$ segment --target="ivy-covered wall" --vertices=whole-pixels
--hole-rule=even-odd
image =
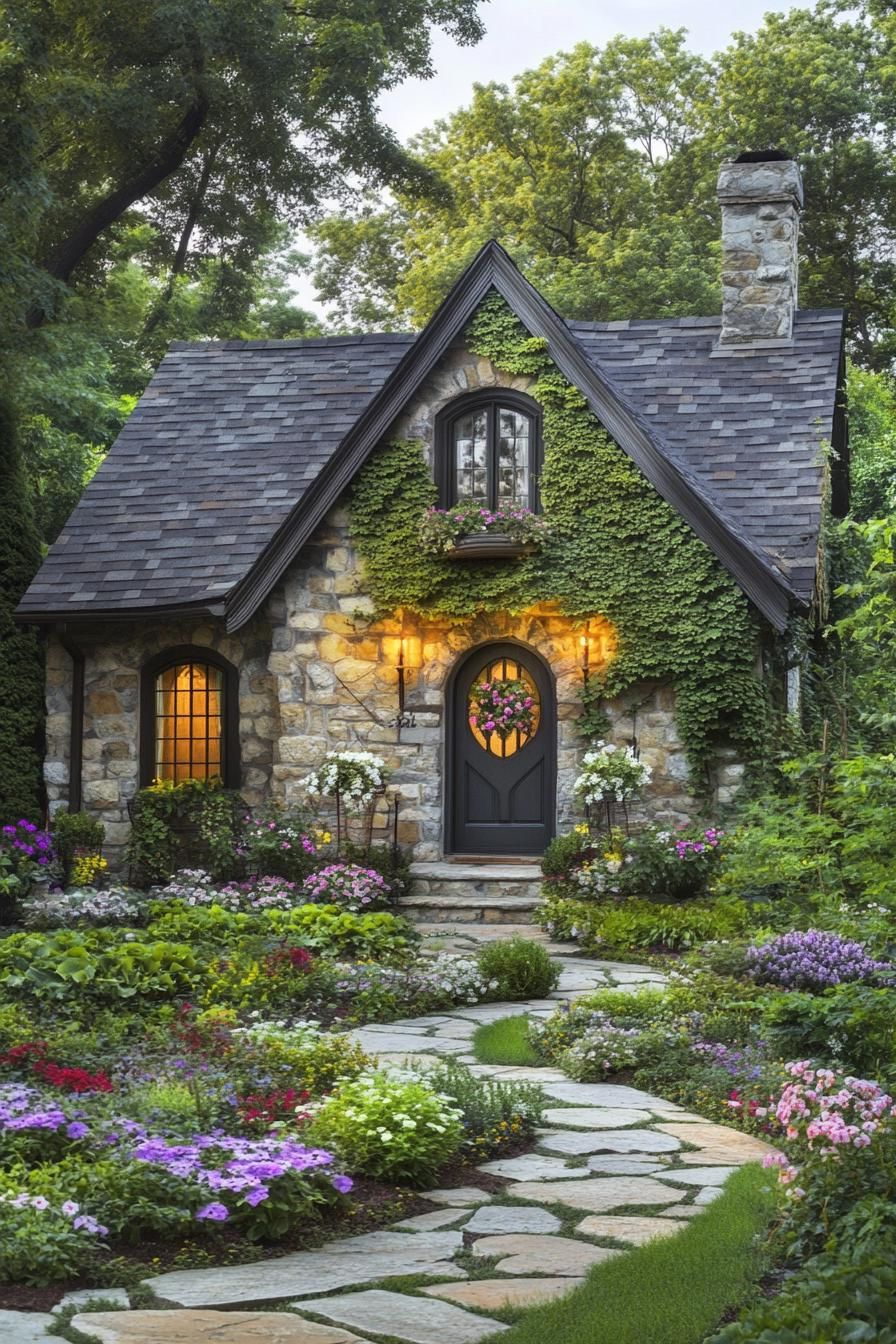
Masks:
[[[459,621],[488,612],[521,612],[548,601],[575,624],[597,618],[609,621],[617,633],[617,651],[602,673],[603,695],[615,700],[647,681],[674,686],[676,718],[697,792],[708,788],[720,745],[748,762],[760,753],[766,717],[765,697],[758,670],[760,627],[745,597],[711,552],[606,433],[577,391],[553,367],[542,340],[531,338],[497,294],[485,300],[466,332],[465,345],[484,367],[499,370],[503,384],[523,388],[542,405],[545,451],[541,488],[544,514],[553,530],[541,553],[522,561],[463,563],[424,553],[418,539],[419,517],[435,499],[431,455],[425,438],[395,437],[377,451],[354,484],[350,530],[362,560],[367,589],[378,614],[411,611],[425,618]],[[397,428],[414,430],[419,418],[412,411]]]

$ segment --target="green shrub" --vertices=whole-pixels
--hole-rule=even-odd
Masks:
[[[372,1067],[372,1058],[346,1034],[322,1032],[317,1026],[282,1027],[266,1022],[235,1034],[236,1052],[230,1063],[239,1091],[255,1086],[258,1075],[269,1078],[272,1086],[289,1086],[317,1097],[329,1091],[338,1081],[353,1078]]]
[[[97,1263],[102,1243],[101,1234],[91,1229],[92,1224],[75,1227],[75,1219],[81,1215],[63,1213],[61,1203],[50,1203],[38,1194],[31,1197],[37,1203],[15,1204],[11,1202],[19,1192],[9,1192],[4,1202],[0,1202],[0,1219],[3,1225],[0,1240],[0,1280],[30,1286],[44,1286],[60,1280],[76,1278]]]
[[[896,1022],[893,990],[856,983],[845,983],[819,994],[790,991],[769,996],[762,1010],[761,1033],[770,1046],[781,1058],[809,1058],[836,1063],[861,1076],[875,1078],[896,1076]]]
[[[84,1153],[69,1153],[58,1161],[11,1168],[1,1179],[9,1188],[27,1189],[31,1195],[42,1195],[55,1205],[69,1199],[109,1229],[110,1235],[133,1244],[146,1237],[179,1235],[193,1229],[195,1205],[185,1199],[187,1184],[158,1166],[117,1156],[104,1158],[89,1150]]]
[[[645,987],[629,993],[622,989],[606,988],[581,996],[575,1000],[574,1010],[584,1009],[605,1014],[611,1018],[623,1018],[647,1025],[669,1019],[669,994],[665,989]]]
[[[71,880],[72,864],[78,850],[94,856],[101,853],[105,838],[105,826],[88,813],[82,811],[71,813],[65,809],[61,809],[54,814],[51,828],[54,850],[62,869],[63,885],[68,886]]]
[[[236,850],[239,817],[245,811],[239,794],[223,788],[220,779],[189,779],[178,783],[161,779],[135,795],[128,851],[129,864],[137,885],[164,882],[180,869],[206,868],[216,879],[234,876],[238,865]]]
[[[896,1344],[894,1305],[896,1298],[896,1213],[891,1202],[872,1196],[860,1201],[838,1226],[826,1249],[800,1266],[782,1284],[779,1292],[769,1299],[759,1296],[743,1316],[710,1337],[706,1344],[830,1344],[834,1341],[853,1341],[857,1344]]]
[[[750,921],[749,907],[742,902],[730,900],[724,902],[669,905],[631,899],[619,905],[604,905],[561,897],[547,899],[536,913],[537,922],[555,937],[575,939],[590,954],[652,950],[663,951],[687,950],[709,940],[728,938],[744,931]]]
[[[548,844],[541,861],[542,873],[549,879],[567,879],[588,854],[596,851],[592,845],[587,827],[583,827],[561,836],[557,836]]]
[[[32,512],[31,495],[19,445],[14,415],[6,397],[0,399],[0,620],[0,806],[0,822],[14,822],[23,817],[38,822],[43,810],[44,792],[41,776],[41,742],[45,710],[44,655],[42,643],[34,629],[16,624],[13,612],[41,564],[41,543]],[[0,883],[0,923],[12,912],[12,902],[3,898]]]
[[[554,990],[559,979],[560,969],[540,943],[521,937],[514,937],[507,940],[497,940],[485,946],[478,955],[480,973],[490,983],[489,997],[497,1001],[511,1001],[544,998]]]
[[[463,1138],[460,1109],[421,1082],[405,1081],[385,1073],[372,1073],[340,1086],[317,1113],[309,1133],[313,1141],[336,1152],[350,1172],[383,1179],[424,1186],[434,1179],[439,1169],[459,1151]]]
[[[478,1078],[466,1066],[454,1060],[446,1060],[433,1067],[427,1067],[424,1076],[427,1086],[449,1099],[460,1110],[463,1129],[462,1152],[472,1160],[480,1160],[503,1151],[532,1136],[542,1120],[546,1099],[541,1086],[528,1082]]]
[[[818,814],[818,809],[792,795],[783,798],[769,793],[741,811],[738,827],[726,837],[725,858],[713,888],[718,894],[759,901],[803,901],[818,892],[837,888],[840,884],[837,856],[838,824],[830,817]]]
[[[530,1024],[530,1040],[540,1056],[557,1065],[577,1081],[598,1081],[613,1073],[634,1068],[662,1053],[679,1039],[681,1032],[673,1023],[664,1024],[651,1016],[664,1001],[662,993],[629,996],[617,991],[603,991],[601,997],[605,1006],[596,1009],[591,1006],[594,996],[578,1000],[571,1008],[561,1007],[546,1019],[534,1021]],[[627,1013],[627,998],[642,998],[631,1015]]]

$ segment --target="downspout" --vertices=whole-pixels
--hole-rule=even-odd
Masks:
[[[60,644],[72,660],[71,710],[70,733],[68,807],[69,813],[81,811],[82,803],[82,772],[84,717],[85,659],[84,650],[62,631],[58,631]]]

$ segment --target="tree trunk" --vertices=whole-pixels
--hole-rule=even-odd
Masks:
[[[92,207],[73,231],[54,248],[44,260],[43,269],[54,279],[67,283],[72,272],[104,231],[113,224],[135,203],[150,193],[181,166],[189,149],[205,123],[209,110],[207,100],[199,94],[178,125],[159,147],[153,158],[122,184]],[[47,316],[42,307],[36,306],[27,314],[28,327],[40,326]]]
[[[173,296],[177,279],[185,270],[191,239],[199,219],[213,168],[220,146],[216,143],[204,157],[201,174],[186,217],[166,285],[157,303],[147,317],[141,336],[141,341],[145,340],[159,324],[165,314]]]

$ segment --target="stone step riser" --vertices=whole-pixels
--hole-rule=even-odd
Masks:
[[[538,865],[529,863],[516,866],[502,863],[488,865],[462,861],[455,864],[446,862],[417,864],[412,867],[409,894],[399,902],[400,913],[412,921],[443,923],[529,924],[542,898],[541,876]]]
[[[529,909],[512,908],[508,909],[486,904],[441,907],[436,904],[415,905],[399,902],[395,911],[411,922],[455,924],[480,923],[517,925],[528,924],[531,919],[531,912],[536,908],[537,902],[533,902]]]
[[[489,901],[499,899],[526,900],[534,904],[540,902],[542,894],[540,881],[526,879],[516,882],[501,880],[459,881],[412,879],[410,886],[410,899],[424,898],[458,900],[462,898],[468,901],[472,899]]]

